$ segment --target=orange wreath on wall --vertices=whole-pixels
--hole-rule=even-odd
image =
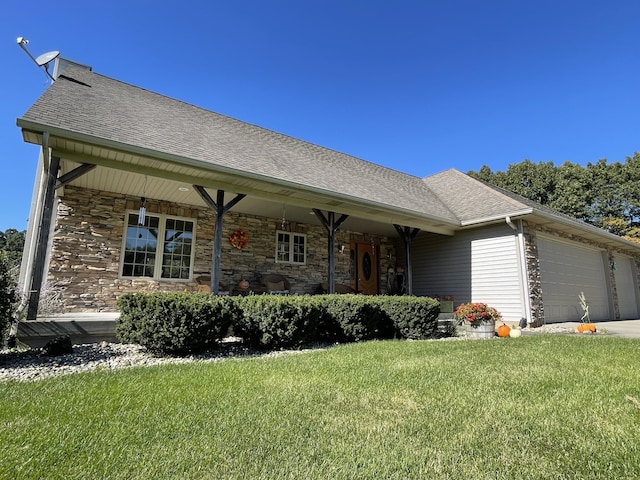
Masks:
[[[236,230],[230,235],[229,239],[230,243],[234,248],[241,249],[247,245],[248,241],[248,237],[246,233],[242,230]]]

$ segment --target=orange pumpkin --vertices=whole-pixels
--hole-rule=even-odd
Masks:
[[[504,324],[503,324],[497,329],[497,333],[499,337],[508,337],[510,333],[511,329],[508,325]]]
[[[579,333],[589,332],[594,333],[596,332],[596,327],[594,324],[590,323],[580,323],[582,324],[578,325],[577,329]]]

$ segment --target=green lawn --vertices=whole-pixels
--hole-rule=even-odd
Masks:
[[[139,478],[203,479],[218,478],[245,479],[454,479],[628,479],[640,477],[640,410],[634,400],[640,400],[640,341],[599,336],[537,335],[518,339],[370,342],[277,357],[233,359],[215,363],[200,363],[85,373],[27,383],[10,382],[0,383],[0,478],[66,479]]]

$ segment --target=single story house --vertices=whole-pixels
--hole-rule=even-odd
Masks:
[[[54,65],[54,82],[17,122],[25,141],[41,146],[20,282],[29,297],[28,320],[38,319],[38,302],[48,289],[58,293],[63,312],[117,312],[116,299],[125,292],[210,290],[215,293],[238,293],[241,280],[255,292],[264,292],[263,275],[278,274],[285,277],[290,294],[334,292],[343,285],[363,294],[405,293],[424,296],[451,295],[456,302],[485,302],[497,308],[508,322],[534,324],[579,320],[583,313],[578,296],[584,292],[592,321],[638,318],[639,245],[451,169],[422,179],[219,114],[95,73],[91,68],[59,57]]]

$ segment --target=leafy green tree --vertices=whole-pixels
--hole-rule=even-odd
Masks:
[[[621,190],[621,194],[626,201],[625,217],[632,227],[640,226],[640,153],[635,152],[633,157],[627,157],[624,166],[624,183]]]
[[[512,164],[508,166],[502,187],[544,205],[548,205],[556,188],[555,168],[552,162],[541,162],[536,164],[527,159],[522,162],[517,164]]]
[[[608,163],[606,159],[601,159],[584,167],[567,161],[557,168],[552,162],[543,162],[535,163],[528,160],[509,165],[505,172],[500,171],[494,172],[487,166],[483,166],[479,172],[468,172],[471,176],[521,195],[563,213],[629,238],[640,238],[639,230],[635,230],[640,224],[640,153],[636,153],[631,157],[627,157],[625,162]]]
[[[628,235],[631,228],[626,220],[622,218],[616,217],[604,217],[602,220],[602,227],[610,232],[620,236],[624,236]]]
[[[625,203],[621,188],[624,182],[624,177],[623,166],[618,162],[608,164],[604,158],[595,163],[587,163],[587,175],[593,186],[593,193],[594,197],[590,207],[590,223],[604,228],[605,218],[624,218]]]
[[[4,232],[0,231],[0,251],[6,252],[8,261],[11,267],[19,267],[21,262],[25,239],[26,231],[19,231],[15,229],[8,229]]]
[[[7,253],[0,251],[0,339],[4,339],[8,329],[14,319],[15,311],[19,297],[15,276],[11,271],[11,266],[9,262]]]
[[[555,168],[555,189],[549,196],[549,202],[548,206],[553,209],[584,221],[590,221],[591,212],[590,207],[594,200],[592,180],[587,175],[586,169],[580,165],[569,162],[565,162],[562,166]]]
[[[472,171],[468,172],[468,176],[469,175],[479,180],[495,185],[497,185],[496,182],[495,175],[492,171],[491,168],[484,164],[477,173]]]

